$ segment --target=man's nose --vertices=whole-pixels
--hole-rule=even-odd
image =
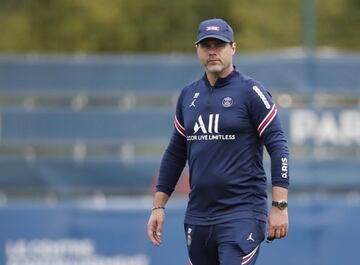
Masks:
[[[209,53],[215,53],[216,52],[216,48],[218,48],[214,45],[210,45],[208,48]]]

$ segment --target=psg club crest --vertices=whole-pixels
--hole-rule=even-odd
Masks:
[[[222,103],[223,107],[227,108],[231,106],[232,106],[233,102],[233,99],[230,97],[225,97],[224,99],[223,97]]]

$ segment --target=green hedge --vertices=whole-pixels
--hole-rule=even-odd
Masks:
[[[219,1],[199,0],[43,0],[1,0],[0,5],[0,52],[82,52],[89,53],[176,52],[193,52],[195,36],[198,24],[203,19],[214,17],[223,17],[233,25],[240,52],[265,51],[288,47],[298,47],[304,44],[303,21],[304,7],[303,0],[223,0]],[[316,45],[321,46],[329,46],[337,48],[356,51],[360,51],[360,36],[359,32],[360,18],[360,0],[313,0],[316,4]]]

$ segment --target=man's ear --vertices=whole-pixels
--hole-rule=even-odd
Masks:
[[[232,45],[232,50],[233,50],[232,54],[233,56],[236,52],[236,42],[234,42],[230,45]]]

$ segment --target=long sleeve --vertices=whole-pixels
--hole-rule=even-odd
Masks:
[[[252,87],[251,93],[250,106],[251,115],[257,131],[258,135],[262,140],[271,158],[271,171],[272,185],[288,188],[289,184],[289,153],[286,138],[277,114],[277,109],[272,100],[271,96],[260,83],[255,83]]]
[[[168,146],[163,156],[160,167],[159,176],[158,182],[156,187],[156,191],[160,191],[165,193],[170,196],[174,190],[182,171],[185,166],[187,157],[186,140],[186,134],[184,126],[182,111],[182,107],[181,103],[182,95],[180,95],[177,105],[176,110],[176,115],[174,119],[174,130]]]

